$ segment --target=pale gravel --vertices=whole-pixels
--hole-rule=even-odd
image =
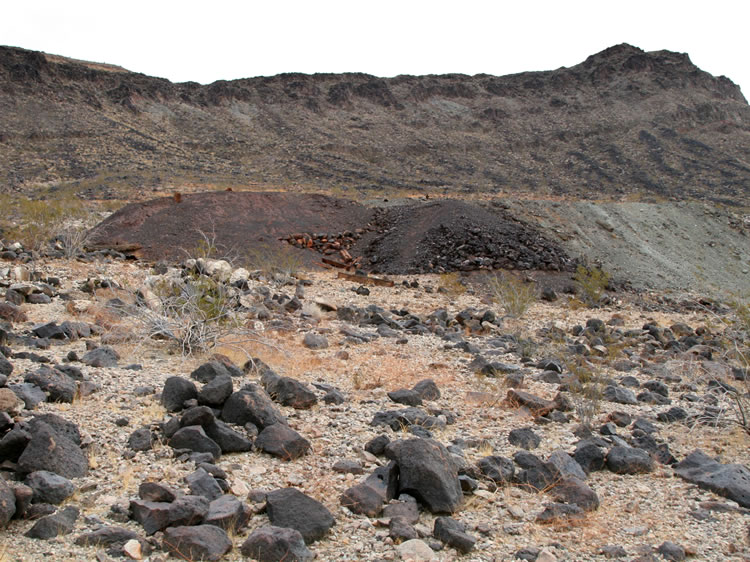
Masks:
[[[387,428],[369,426],[375,411],[403,407],[390,402],[385,393],[429,377],[436,379],[444,396],[432,405],[458,413],[457,423],[435,433],[444,444],[455,438],[482,438],[489,441],[493,453],[510,457],[516,449],[506,441],[509,430],[534,424],[531,419],[500,404],[506,390],[498,380],[478,378],[466,368],[471,355],[444,350],[445,342],[433,336],[410,336],[406,346],[382,339],[368,344],[342,346],[336,314],[322,314],[318,322],[296,320],[291,332],[260,334],[275,346],[250,345],[249,353],[258,354],[281,373],[310,382],[324,381],[340,388],[350,399],[341,406],[318,405],[306,412],[281,407],[292,426],[312,442],[314,453],[288,463],[257,453],[224,455],[217,464],[229,473],[231,486],[270,490],[293,485],[326,504],[338,521],[327,538],[311,546],[319,560],[366,560],[399,559],[381,522],[352,514],[339,506],[338,495],[362,477],[336,474],[330,469],[338,459],[362,459],[368,471],[375,467],[361,452],[365,441],[382,432],[401,437]],[[509,560],[519,548],[551,546],[561,560],[603,560],[597,549],[608,544],[623,545],[632,559],[641,544],[657,546],[667,539],[689,548],[699,560],[731,560],[730,543],[747,556],[747,517],[738,513],[714,513],[715,522],[699,522],[688,515],[701,500],[725,500],[674,477],[669,468],[660,467],[650,475],[621,476],[606,472],[593,473],[588,482],[601,498],[601,508],[574,525],[538,525],[533,519],[549,499],[510,487],[469,497],[464,509],[455,515],[478,540],[474,551],[463,557],[450,548],[436,553],[437,560]],[[75,481],[81,490],[70,501],[83,509],[73,534],[44,542],[23,537],[32,522],[16,521],[0,535],[7,560],[92,560],[97,549],[74,546],[73,538],[94,528],[97,519],[112,525],[106,516],[113,503],[128,503],[144,479],[160,480],[182,488],[181,479],[192,471],[192,465],[176,462],[167,446],[158,446],[127,461],[122,456],[131,431],[168,418],[153,396],[134,397],[134,388],[149,384],[159,390],[168,376],[186,375],[206,358],[183,359],[152,343],[116,345],[123,357],[119,364],[141,363],[143,371],[82,368],[90,380],[102,386],[99,392],[70,404],[42,404],[39,412],[55,412],[78,424],[88,438],[93,467],[88,476]],[[483,307],[479,295],[465,294],[454,297],[402,287],[372,287],[369,298],[354,294],[352,284],[336,279],[333,272],[309,273],[314,285],[305,288],[306,302],[319,297],[340,306],[373,304],[425,314],[443,306],[454,312],[468,306]],[[530,334],[552,322],[565,330],[594,316],[606,319],[617,313],[625,319],[626,328],[640,328],[648,318],[667,325],[681,320],[695,327],[711,320],[696,314],[646,313],[625,302],[595,312],[539,302],[520,320],[508,319],[500,332]],[[701,427],[690,430],[674,424],[660,430],[678,459],[700,446],[709,454],[722,454],[724,462],[748,462],[747,437],[721,428]],[[130,289],[138,288],[148,272],[134,264],[115,262],[94,265],[60,262],[45,265],[64,280],[63,291],[88,277],[107,276]],[[534,429],[544,438],[534,453],[542,457],[559,448],[573,451],[573,424],[554,424]],[[63,303],[56,298],[51,305],[24,306],[30,318],[29,327],[38,322],[71,318]],[[309,351],[300,346],[303,333],[311,328],[327,334],[332,347],[321,351]],[[664,407],[631,407],[604,402],[597,420],[614,410],[650,415]],[[269,521],[260,513],[252,518],[248,529],[234,539],[235,548],[225,560],[241,560],[238,548],[248,533]],[[59,361],[70,349],[82,354],[86,343],[79,341],[40,352]],[[554,386],[528,379],[528,391],[550,398],[555,394]],[[28,361],[14,360],[13,382],[37,365]],[[424,285],[439,286],[438,276],[408,276]],[[472,463],[491,451],[467,449],[465,458]],[[80,300],[94,300],[99,307],[110,295],[92,296],[80,293]],[[486,403],[467,400],[467,392],[485,392]],[[431,529],[435,517],[424,512],[419,522]],[[130,426],[118,428],[113,421],[122,416],[130,417]],[[225,351],[239,362],[244,357],[228,347]],[[518,357],[508,355],[497,360],[518,364]],[[341,349],[350,353],[348,361],[335,357]],[[645,525],[646,534],[635,537],[632,530]],[[122,525],[142,533],[140,526],[131,521]],[[476,531],[476,526],[489,526],[487,536]],[[235,380],[236,388],[254,378]],[[168,559],[160,552],[151,559]],[[280,289],[293,295],[293,286]],[[92,321],[85,313],[80,319]]]

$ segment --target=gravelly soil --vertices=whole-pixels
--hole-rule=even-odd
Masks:
[[[525,201],[509,201],[508,208],[511,213],[537,225],[544,234],[556,240],[573,256],[587,256],[590,260],[599,262],[616,277],[629,282],[634,286],[664,290],[690,290],[710,293],[747,295],[750,291],[750,218],[712,205],[697,203],[612,203]]]

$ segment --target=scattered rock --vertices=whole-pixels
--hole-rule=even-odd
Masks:
[[[538,447],[541,442],[541,438],[530,428],[520,428],[509,431],[508,438],[509,443],[527,450],[534,449]]]
[[[711,458],[700,450],[696,450],[691,453],[682,461],[674,466],[675,474],[687,481],[696,484],[702,488],[707,489],[736,502],[742,507],[750,508],[750,470],[740,464],[722,464]]]
[[[164,533],[163,542],[163,548],[175,556],[187,560],[201,560],[216,561],[232,549],[232,542],[224,529],[211,525],[199,525],[195,526],[181,526],[167,528]]]
[[[383,509],[383,504],[384,498],[380,492],[365,483],[360,483],[347,489],[340,498],[341,505],[356,514],[362,514],[371,517],[377,517]]]
[[[497,484],[505,484],[512,481],[515,473],[515,467],[512,460],[501,456],[488,456],[481,459],[477,462],[477,466],[482,474]]]
[[[8,524],[16,512],[16,496],[14,492],[7,484],[4,478],[0,478],[0,528],[5,528]]]
[[[252,423],[260,429],[279,423],[285,423],[285,419],[275,407],[267,393],[260,387],[250,383],[231,395],[223,405],[221,416],[225,422],[241,425]]]
[[[88,471],[88,459],[78,445],[67,437],[63,433],[54,431],[51,426],[44,422],[39,422],[31,427],[31,439],[18,460],[18,470],[23,473],[29,473],[41,470],[52,472],[69,479],[84,476]]]
[[[108,346],[102,346],[88,352],[81,357],[81,362],[87,366],[99,368],[116,367],[120,358],[119,354],[112,348]]]
[[[197,452],[203,452],[211,454],[215,461],[221,456],[221,450],[218,444],[208,437],[201,426],[187,426],[178,430],[170,439],[168,444],[175,449],[185,449]]]
[[[213,407],[221,407],[233,392],[233,384],[231,376],[228,373],[224,375],[218,375],[209,382],[198,392],[197,399],[199,403]]]
[[[243,543],[240,549],[243,556],[262,562],[305,562],[313,560],[314,554],[308,549],[302,536],[296,529],[273,526],[266,526],[254,530]]]
[[[460,522],[448,517],[439,517],[435,519],[433,535],[439,540],[454,548],[463,554],[470,552],[476,543],[476,539],[465,532],[465,526]]]
[[[233,495],[224,494],[210,502],[207,515],[205,517],[203,523],[220,527],[225,530],[235,532],[245,527],[249,518],[249,514],[246,510],[242,502]]]
[[[433,513],[453,513],[461,506],[463,496],[455,467],[450,460],[450,455],[443,445],[431,439],[410,439],[394,441],[388,444],[385,451],[387,457],[395,461],[399,470],[399,491],[414,496]]]
[[[25,484],[33,490],[33,496],[32,501],[36,503],[47,503],[57,505],[63,502],[75,492],[75,486],[70,480],[52,472],[42,470],[30,473],[25,480]]]
[[[323,538],[335,523],[333,516],[321,503],[294,488],[287,488],[273,491],[268,494],[266,499],[267,503],[266,508],[269,519],[274,526],[291,528],[299,531],[307,544]]]
[[[422,400],[438,400],[441,396],[440,390],[435,382],[431,379],[425,379],[420,381],[413,386],[412,390],[417,393]]]
[[[282,423],[277,423],[266,427],[261,431],[255,441],[255,447],[262,451],[287,461],[296,459],[304,455],[310,450],[311,446],[310,442],[304,438],[298,433]]]
[[[67,534],[71,533],[79,514],[79,509],[74,506],[69,506],[53,514],[43,517],[36,521],[34,525],[25,533],[25,536],[37,539],[50,539],[58,536],[62,534]]]
[[[77,388],[76,383],[73,379],[56,369],[45,366],[41,366],[38,370],[32,373],[28,373],[24,378],[24,382],[35,385],[47,393],[49,401],[54,402],[58,402],[71,403],[75,397]]]
[[[606,460],[606,465],[609,470],[618,474],[637,474],[651,472],[654,467],[653,459],[647,452],[641,449],[619,446],[615,446],[607,453]]]
[[[303,342],[304,346],[310,349],[316,350],[328,348],[329,344],[327,339],[324,335],[320,334],[315,334],[310,332],[304,335]]]
[[[432,561],[435,557],[434,551],[421,539],[411,539],[399,544],[396,548],[401,559],[405,561],[424,562]]]
[[[161,397],[161,402],[169,412],[176,412],[182,410],[186,401],[197,398],[198,392],[194,383],[182,377],[176,376],[171,376],[165,382]]]
[[[686,559],[686,553],[683,547],[671,541],[665,541],[655,550],[663,559],[671,561],[682,561]]]

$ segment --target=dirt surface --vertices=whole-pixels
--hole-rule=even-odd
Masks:
[[[92,230],[91,246],[135,251],[138,256],[150,260],[184,258],[201,245],[202,233],[215,238],[219,251],[242,258],[257,250],[293,251],[302,259],[313,260],[316,256],[311,252],[294,249],[278,239],[299,232],[336,232],[366,226],[373,211],[354,202],[313,194],[302,194],[242,192],[215,192],[181,195],[179,203],[172,197],[131,204],[111,216]]]
[[[279,240],[297,233],[335,233],[360,229],[366,234],[352,249],[352,254],[363,257],[368,269],[391,274],[437,272],[496,268],[554,270],[570,269],[571,262],[560,248],[543,237],[531,227],[518,221],[505,211],[494,212],[466,202],[446,200],[375,209],[350,201],[320,195],[243,192],[216,192],[181,196],[179,204],[173,197],[128,205],[95,228],[92,233],[92,246],[134,251],[137,256],[152,260],[183,257],[201,243],[201,233],[215,234],[218,246],[241,258],[265,248],[295,252],[309,263],[321,257],[313,252],[294,249]]]

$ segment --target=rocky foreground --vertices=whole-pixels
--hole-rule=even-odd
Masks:
[[[747,366],[736,353],[745,338],[730,309],[712,301],[635,293],[604,296],[596,308],[585,307],[577,296],[548,291],[517,319],[507,315],[479,277],[394,276],[395,287],[356,285],[325,271],[287,276],[247,271],[213,259],[147,267],[108,251],[73,261],[24,262],[22,247],[4,248],[0,277],[4,302],[0,303],[0,493],[1,557],[10,560],[67,559],[308,560],[312,559],[387,560],[750,560],[748,436],[736,423],[736,404],[747,404]],[[195,293],[203,315],[219,310],[224,321],[212,329],[197,323],[188,332],[164,307],[188,304]]]

